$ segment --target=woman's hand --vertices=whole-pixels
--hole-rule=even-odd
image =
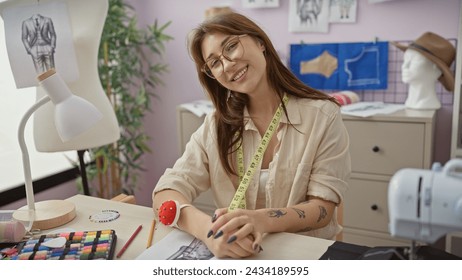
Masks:
[[[213,236],[207,237],[204,241],[210,251],[218,258],[224,258],[228,257],[236,259],[248,257],[259,252],[252,249],[253,240],[248,237],[243,238],[240,240],[236,240],[232,242],[227,242],[232,235],[232,234],[222,234],[221,237],[214,238]]]
[[[263,232],[263,226],[261,222],[263,218],[256,210],[246,210],[238,209],[232,212],[228,212],[227,208],[223,208],[221,209],[217,209],[212,220],[212,226],[208,234],[208,239],[212,239],[221,248],[226,248],[225,244],[229,245],[238,244],[239,248],[233,248],[240,257],[246,252],[251,254],[258,253],[261,249],[260,245],[262,240]]]

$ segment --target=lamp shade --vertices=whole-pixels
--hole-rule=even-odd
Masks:
[[[52,68],[38,77],[40,84],[47,93],[55,107],[54,119],[57,131],[62,141],[66,142],[88,130],[100,120],[102,119],[102,115],[94,105],[82,98],[72,94],[60,75]]]

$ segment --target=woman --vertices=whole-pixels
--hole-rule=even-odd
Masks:
[[[217,16],[203,23],[190,34],[189,41],[190,53],[195,63],[199,79],[217,109],[207,116],[203,124],[192,136],[182,157],[160,179],[153,193],[153,208],[159,211],[159,220],[165,222],[168,210],[182,214],[174,225],[203,241],[216,257],[243,258],[259,252],[264,233],[291,232],[332,239],[341,229],[336,220],[336,206],[342,201],[350,171],[349,145],[347,132],[342,121],[338,104],[329,96],[304,85],[282,64],[268,36],[254,22],[236,12]],[[217,208],[212,218],[189,204],[202,192],[211,189]],[[177,201],[177,211],[167,206],[169,200]]]

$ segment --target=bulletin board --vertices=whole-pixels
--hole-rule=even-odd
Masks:
[[[354,91],[359,97],[361,101],[382,101],[382,102],[399,104],[404,103],[408,94],[408,85],[402,82],[401,77],[401,69],[403,62],[403,52],[394,46],[387,42],[388,46],[387,51],[388,52],[387,59],[386,87],[382,88],[370,88],[362,89],[358,87],[349,89]],[[454,94],[452,92],[448,92],[440,83],[437,83],[436,88],[437,95],[443,106],[452,106]],[[329,86],[320,87],[319,84],[307,82],[302,76],[301,80],[305,82],[310,86],[321,90],[327,93],[332,93],[343,89],[342,88]],[[409,45],[414,40],[400,40],[395,42],[397,42],[403,45]],[[456,46],[457,43],[457,39],[447,39]],[[328,75],[329,75],[329,69],[323,71]],[[455,69],[455,63],[453,63],[452,68],[453,72]],[[299,71],[297,68],[294,70],[291,66],[291,70],[294,71]],[[370,44],[374,44],[374,42],[370,42]],[[331,75],[335,74],[333,71]],[[292,63],[290,60],[289,65]]]
[[[388,61],[388,42],[358,42],[356,43],[338,43],[316,44],[292,44],[290,51],[290,68],[300,80],[315,88],[323,90],[327,89],[338,90],[379,89],[387,89]]]

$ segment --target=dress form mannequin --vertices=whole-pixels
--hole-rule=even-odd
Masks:
[[[412,49],[407,49],[404,53],[404,61],[402,65],[402,82],[409,84],[408,96],[405,102],[406,107],[413,109],[440,109],[441,104],[436,94],[436,84],[442,73],[440,69],[431,61],[417,51]]]
[[[73,36],[73,42],[78,64],[79,78],[72,82],[67,83],[72,93],[81,97],[92,103],[103,115],[102,119],[88,131],[66,142],[61,141],[54,123],[52,104],[47,104],[34,113],[34,139],[37,150],[41,152],[54,152],[74,150],[83,150],[108,144],[117,141],[120,136],[120,129],[113,108],[100,83],[97,66],[97,58],[101,34],[108,8],[108,0],[81,0],[77,1],[69,0],[58,0],[67,4]],[[5,8],[14,5],[29,5],[53,2],[53,0],[14,0],[4,1],[0,0],[0,12]],[[42,88],[37,87],[37,100],[46,94]]]

